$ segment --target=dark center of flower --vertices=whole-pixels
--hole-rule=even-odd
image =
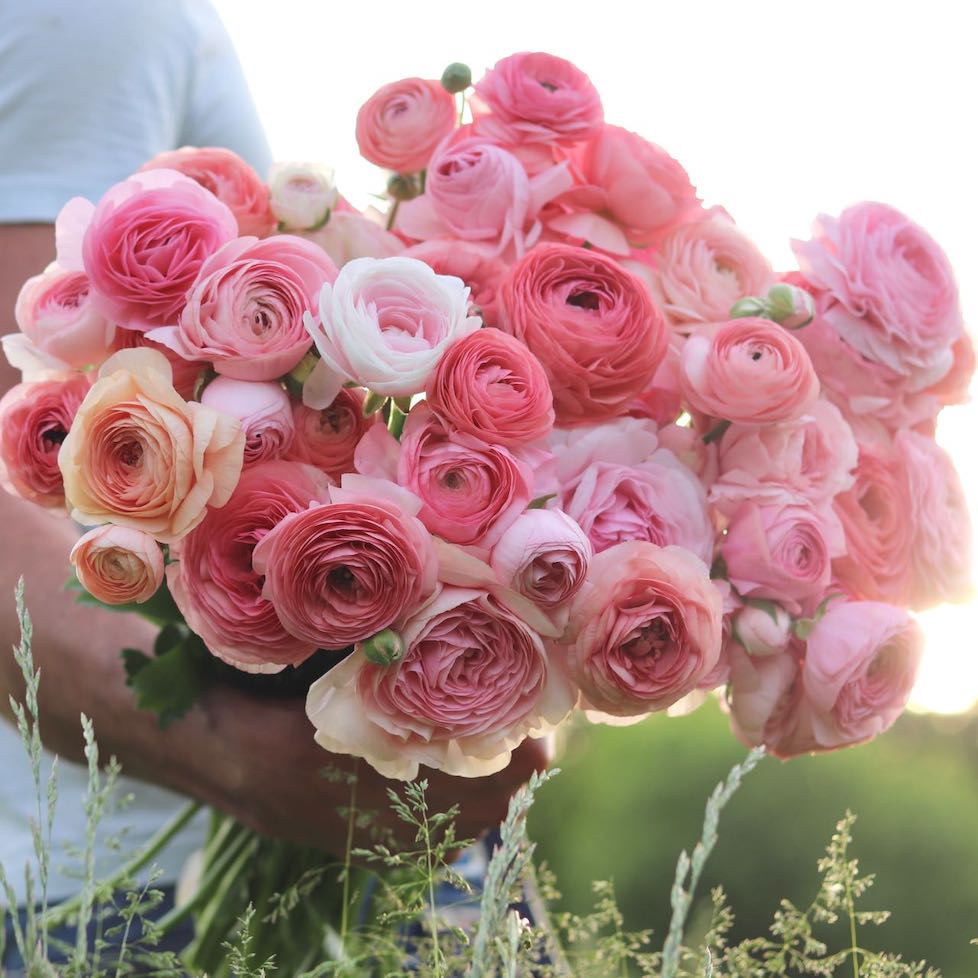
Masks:
[[[669,636],[668,630],[661,619],[656,619],[642,627],[635,636],[622,645],[622,652],[631,659],[643,658],[649,656],[656,658],[661,652],[664,645],[668,642]]]
[[[47,430],[43,434],[43,441],[46,447],[50,448],[54,446],[60,446],[64,441],[67,436],[67,432],[62,428],[52,428]]]
[[[600,307],[600,301],[597,293],[590,291],[573,292],[566,300],[567,304],[592,311],[598,311]]]
[[[558,86],[550,82],[541,80],[539,83],[540,85],[550,92],[554,92],[557,90]]]
[[[320,416],[320,426],[321,430],[328,430],[337,435],[344,431],[346,425],[344,425],[345,413],[338,409],[328,408],[321,411]]]
[[[260,336],[266,333],[270,330],[272,324],[271,319],[266,309],[262,307],[258,307],[253,314],[252,319],[252,331],[256,336]]]
[[[130,441],[123,445],[120,452],[120,459],[127,467],[135,467],[140,464],[143,456],[143,446],[137,441]]]
[[[356,582],[353,573],[345,566],[341,566],[329,571],[328,580],[331,588],[344,594],[349,594],[354,590]]]
[[[451,469],[445,474],[443,482],[446,488],[453,490],[458,490],[464,486],[464,478],[456,469]]]

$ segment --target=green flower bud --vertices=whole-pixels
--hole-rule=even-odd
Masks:
[[[397,201],[410,200],[420,195],[422,191],[420,183],[414,175],[395,173],[388,179],[386,190],[388,196]]]
[[[363,642],[360,646],[368,660],[375,665],[388,666],[400,661],[405,651],[404,643],[399,634],[389,628],[382,631]]]
[[[816,312],[813,297],[805,290],[787,283],[778,283],[769,289],[767,300],[769,308],[768,316],[788,329],[798,329],[811,322]]]
[[[767,304],[765,300],[758,297],[748,296],[739,300],[731,307],[730,314],[731,319],[750,317],[765,317],[767,313]]]
[[[441,84],[448,92],[455,94],[464,91],[472,84],[472,75],[471,70],[466,64],[456,62],[449,65],[444,71],[441,77]]]

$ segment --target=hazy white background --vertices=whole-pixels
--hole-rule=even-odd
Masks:
[[[468,63],[476,78],[497,60],[518,50],[544,50],[565,57],[588,73],[602,95],[607,121],[624,126],[663,146],[685,166],[706,204],[722,204],[778,268],[794,267],[788,239],[805,236],[816,213],[833,213],[862,198],[886,201],[907,213],[941,242],[957,272],[967,322],[978,328],[978,109],[978,64],[972,6],[966,2],[882,2],[822,0],[652,2],[523,0],[519,2],[382,2],[378,0],[215,0],[242,60],[277,159],[320,160],[334,165],[343,194],[362,207],[384,186],[384,175],[357,156],[353,125],[358,107],[382,84],[412,75],[436,78],[451,60]],[[921,707],[949,712],[965,709],[978,699],[978,601],[922,615],[928,634],[928,652],[915,697]],[[973,513],[978,513],[978,410],[972,405],[945,411],[939,439],[954,456],[966,484]]]

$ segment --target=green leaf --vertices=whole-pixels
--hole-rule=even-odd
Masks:
[[[135,613],[160,626],[175,622],[182,622],[183,618],[168,589],[165,581],[153,596],[141,603],[109,604],[101,601],[86,591],[76,577],[72,577],[66,585],[66,589],[78,591],[77,602],[84,605],[101,607],[113,611]]]
[[[536,498],[530,502],[527,507],[528,510],[545,508],[550,499],[556,498],[557,493],[552,493]]]
[[[134,649],[125,649],[122,653],[127,675],[127,684],[134,690],[138,707],[156,714],[161,728],[182,716],[194,705],[202,689],[206,664],[206,652],[196,636],[188,636],[157,658],[151,658]]]
[[[158,657],[163,655],[174,647],[187,639],[189,632],[185,625],[173,622],[163,626],[158,634],[154,643],[153,654]]]

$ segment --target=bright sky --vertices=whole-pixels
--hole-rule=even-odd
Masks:
[[[277,159],[317,160],[334,165],[342,193],[362,207],[384,186],[384,175],[357,156],[353,125],[358,107],[382,84],[412,75],[436,78],[452,60],[468,63],[476,78],[495,61],[518,50],[545,50],[569,59],[588,73],[602,95],[606,118],[658,143],[683,163],[706,203],[723,205],[777,267],[793,266],[788,239],[807,236],[812,218],[866,198],[888,202],[906,212],[941,242],[958,274],[966,320],[978,331],[978,132],[974,102],[978,84],[971,6],[958,0],[788,2],[677,0],[673,2],[508,0],[485,3],[368,0],[346,3],[299,0],[215,0],[241,57]],[[955,713],[978,701],[978,600],[967,605],[938,609],[923,616],[929,645],[915,700],[923,708]],[[978,514],[978,408],[971,405],[945,411],[938,440],[953,454],[969,494],[972,513]]]

